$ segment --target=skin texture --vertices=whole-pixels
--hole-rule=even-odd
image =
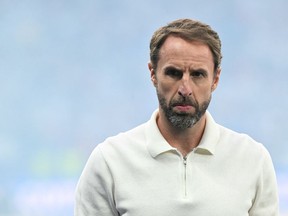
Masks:
[[[208,46],[203,43],[195,41],[188,41],[178,37],[170,35],[166,40],[160,49],[159,56],[159,60],[157,66],[157,71],[154,71],[150,62],[148,65],[151,75],[152,82],[156,89],[159,102],[159,115],[157,119],[158,126],[162,134],[169,144],[179,150],[183,156],[187,155],[190,151],[198,145],[201,139],[205,126],[205,112],[211,100],[212,93],[216,88],[218,84],[221,71],[219,67],[214,75],[214,65],[212,53]]]

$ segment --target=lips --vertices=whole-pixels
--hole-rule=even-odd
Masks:
[[[190,111],[193,107],[192,105],[188,104],[179,104],[172,106],[177,109],[177,110],[182,112],[186,112]]]
[[[172,102],[172,107],[181,106],[185,106],[183,107],[187,106],[194,107],[195,106],[192,101],[177,101],[173,103]]]
[[[175,103],[172,105],[173,107],[178,106],[195,106],[191,103]]]
[[[190,110],[194,107],[196,107],[192,100],[188,98],[184,98],[186,99],[176,100],[171,104],[171,108],[172,107],[177,110],[181,112],[187,112],[192,111]]]

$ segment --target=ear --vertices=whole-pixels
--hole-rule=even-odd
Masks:
[[[211,88],[213,92],[217,87],[219,82],[221,72],[221,68],[219,67],[216,72],[214,76],[213,81],[212,88]]]
[[[151,61],[150,63],[149,61],[148,66],[150,73],[151,80],[154,86],[158,85],[157,84],[157,80],[155,70],[154,71]]]

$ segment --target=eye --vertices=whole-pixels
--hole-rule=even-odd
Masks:
[[[165,68],[165,73],[166,75],[171,77],[173,78],[177,78],[181,79],[183,75],[182,71],[178,69],[174,68],[167,68],[166,70]]]
[[[195,78],[202,78],[206,77],[207,74],[206,71],[198,70],[191,72],[191,76]]]

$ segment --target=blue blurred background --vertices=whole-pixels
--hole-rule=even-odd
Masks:
[[[157,99],[150,80],[147,64],[149,57],[149,40],[155,29],[171,21],[180,18],[194,18],[210,24],[220,35],[223,45],[223,53],[222,74],[220,84],[215,93],[209,110],[220,124],[240,132],[247,133],[264,144],[271,153],[277,173],[281,210],[281,216],[288,216],[288,139],[287,126],[288,60],[287,55],[288,39],[288,0],[205,0],[201,1],[191,0],[150,0],[140,1],[124,0],[120,1],[110,0],[0,0],[0,178],[0,216],[60,216],[73,215],[74,190],[84,165],[93,148],[107,137],[129,129],[147,120],[157,106]]]

